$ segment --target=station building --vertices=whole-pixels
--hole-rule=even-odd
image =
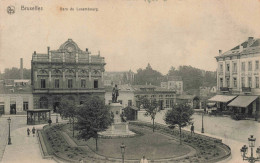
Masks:
[[[37,53],[36,51],[32,54],[31,67],[31,73],[33,101],[33,109],[49,109],[55,112],[59,106],[61,99],[64,98],[71,100],[79,104],[83,102],[87,98],[92,95],[94,96],[98,96],[102,99],[104,99],[105,91],[103,84],[103,76],[105,69],[104,67],[105,65],[104,57],[100,57],[100,53],[91,56],[91,52],[87,49],[85,51],[81,50],[78,46],[72,39],[69,39],[64,43],[56,50],[51,50],[47,46],[47,53]]]

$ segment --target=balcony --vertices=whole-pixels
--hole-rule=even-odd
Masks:
[[[251,88],[249,87],[242,87],[242,92],[247,93],[251,93]]]
[[[220,91],[223,92],[229,92],[231,90],[227,87],[220,87]]]

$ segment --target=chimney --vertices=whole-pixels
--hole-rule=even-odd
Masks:
[[[20,79],[23,79],[23,58],[20,58]]]
[[[251,46],[253,44],[254,38],[255,37],[248,37],[248,43],[247,47]]]
[[[219,50],[219,55],[222,55],[222,50]]]
[[[34,55],[36,55],[36,51],[34,51]]]
[[[239,47],[239,52],[242,52],[243,50],[243,46],[241,44]]]
[[[49,56],[50,49],[49,45],[47,48],[47,52]]]
[[[86,48],[86,52],[88,52],[88,48]]]

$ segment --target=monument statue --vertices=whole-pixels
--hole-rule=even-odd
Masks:
[[[114,89],[113,87],[112,96],[112,103],[117,103],[117,98],[119,95],[119,91],[117,87],[117,85],[115,85]]]

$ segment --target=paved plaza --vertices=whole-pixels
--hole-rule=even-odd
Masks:
[[[14,116],[10,115],[11,120],[12,118],[11,127],[11,140],[12,144],[11,145],[7,145],[8,133],[8,127],[7,118],[10,116],[4,116],[0,118],[0,131],[1,129],[0,137],[1,135],[0,144],[0,162],[7,163],[40,163],[52,163],[56,162],[52,160],[42,159],[38,142],[37,137],[33,137],[33,135],[27,136],[27,127],[31,130],[33,126],[31,124],[30,126],[26,125],[26,117],[24,116]],[[34,126],[37,130],[41,128],[45,125],[36,125]],[[55,122],[55,120],[56,116],[52,116],[52,121]]]
[[[26,163],[34,162],[45,163],[55,162],[52,160],[42,159],[38,142],[37,137],[33,137],[31,134],[28,138],[26,131],[28,127],[32,128],[32,126],[26,126],[26,116],[10,116],[12,121],[11,126],[11,131],[12,145],[7,145],[8,132],[8,128],[7,119],[9,116],[5,116],[0,118],[0,127],[1,131],[0,136],[1,136],[0,143],[0,158],[1,162],[5,163],[28,162]],[[204,127],[205,131],[204,135],[207,135],[222,139],[224,143],[231,147],[232,154],[232,158],[221,162],[238,163],[243,162],[240,155],[240,149],[244,144],[248,145],[247,139],[252,133],[256,138],[256,146],[260,146],[260,123],[252,120],[247,120],[235,121],[228,117],[219,117],[204,115]],[[194,114],[193,118],[195,129],[195,133],[201,133],[202,120],[202,116],[198,114]],[[163,118],[166,111],[162,111],[156,115],[155,121],[158,123],[164,124]],[[151,121],[150,117],[138,117],[145,121]],[[43,125],[36,125],[35,128],[42,128]],[[52,116],[53,122],[55,122],[55,116]],[[186,131],[190,129],[190,127],[186,127]]]

